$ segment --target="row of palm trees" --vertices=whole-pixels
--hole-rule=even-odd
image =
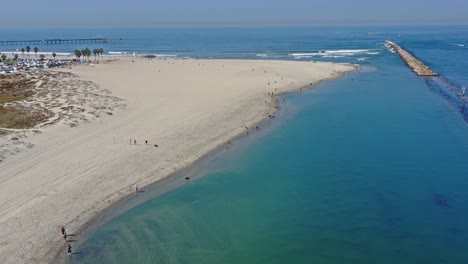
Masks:
[[[96,61],[98,57],[96,56],[99,55],[102,59],[102,55],[104,52],[105,51],[101,48],[95,49],[94,48],[92,52],[89,48],[84,48],[86,49],[79,50],[75,50],[74,53],[77,59],[80,59],[81,55],[82,56],[89,61],[89,57],[91,56],[91,53],[93,53],[95,57],[95,59]]]
[[[78,60],[81,56],[88,58],[87,59],[89,60],[90,55],[91,57],[91,53],[93,53],[95,57],[95,61],[97,59],[97,55],[99,55],[102,59],[102,55],[104,52],[103,48],[97,48],[92,51],[88,48],[84,48],[86,49],[79,50],[75,50],[74,53]],[[31,47],[29,46],[24,47],[26,48],[21,48],[21,51],[23,55],[23,59],[24,58],[24,54],[25,50],[28,54],[28,58],[29,56],[29,52],[31,51]],[[36,58],[37,60],[37,54],[39,50],[37,47],[34,47],[33,50],[35,52]],[[57,53],[53,52],[52,55],[55,60],[56,54]],[[43,56],[45,55],[41,54],[41,58],[43,59],[44,58]]]
[[[31,49],[31,47],[29,46],[24,47],[26,48],[22,48],[20,49],[23,55],[23,59],[24,57],[24,52],[26,51],[28,53],[28,57],[29,57],[29,53]],[[37,54],[39,50],[37,47],[34,47],[33,50],[35,52],[36,60],[37,58]],[[43,60],[45,57],[45,55],[41,54],[39,57]],[[52,55],[55,60],[56,55],[55,51],[54,53],[53,51]],[[16,55],[15,58],[16,59],[17,59]]]
[[[4,62],[8,59],[7,55],[3,53],[3,54],[0,53],[1,54],[0,57],[1,61]],[[13,59],[13,61],[17,61],[19,57],[19,55],[15,53]],[[41,59],[39,60],[43,60],[45,59],[45,55],[44,54],[40,54],[39,58]],[[52,55],[54,58],[55,59],[56,54],[54,53],[56,52],[52,53]],[[36,60],[37,58],[37,53],[36,55]]]
[[[88,60],[92,53],[93,55],[94,53],[95,59],[96,61],[99,55],[102,59],[102,55],[104,52],[103,48],[97,48],[92,51],[88,48],[84,48],[86,49],[79,50],[75,50],[74,53],[77,59],[78,59],[82,56]],[[31,47],[30,46],[26,46],[26,47],[20,49],[22,53],[24,59],[24,52],[27,52],[28,58],[29,56],[29,52],[31,51]],[[3,63],[7,58],[7,54],[1,54],[0,52],[0,58]],[[33,50],[35,54],[37,60],[37,54],[39,50],[37,47],[34,47]],[[45,56],[44,54],[40,54],[40,56],[39,56],[41,60],[44,60]],[[16,53],[14,56],[14,61],[18,60],[18,56]],[[53,51],[52,55],[54,60],[57,54]]]
[[[24,47],[26,48],[21,48],[21,51],[23,55],[23,59],[24,57],[24,52],[26,51],[28,53],[28,57],[29,57],[29,53],[31,49],[31,47],[29,46]],[[35,49],[33,49],[36,55],[36,60],[37,58],[37,52],[40,50],[36,47],[33,48]]]

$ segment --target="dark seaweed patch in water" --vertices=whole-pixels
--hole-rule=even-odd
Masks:
[[[464,120],[468,123],[468,96],[462,97],[462,92],[457,87],[452,84],[446,79],[442,77],[426,77],[425,81],[431,91],[439,95],[448,101],[452,105],[458,109]]]
[[[434,193],[433,195],[433,199],[434,203],[440,207],[449,208],[450,206],[448,200],[448,199],[445,195],[437,193]]]
[[[450,227],[448,230],[450,234],[454,235],[458,235],[463,233],[463,230],[457,227]]]

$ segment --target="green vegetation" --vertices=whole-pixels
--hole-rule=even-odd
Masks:
[[[21,95],[12,94],[14,95],[9,95],[1,96],[0,99],[0,107],[1,105],[1,104],[10,102],[19,101],[24,99],[28,97],[27,96],[20,94]]]
[[[89,61],[89,58],[93,52],[94,54],[96,55],[97,53],[94,53],[96,51],[97,52],[98,50],[99,49],[95,49],[92,51],[88,48],[86,48],[81,50],[75,50],[74,53],[78,60],[82,56],[85,58],[83,59]]]
[[[10,75],[8,76],[1,76],[0,81],[0,103],[4,103],[22,100],[33,95],[35,93],[31,90],[34,88],[34,81],[22,78],[17,75]]]
[[[92,53],[90,49],[89,48],[85,48],[87,49],[84,49],[84,53],[82,53],[86,56],[88,61],[89,61],[89,57],[91,54]]]
[[[15,74],[16,75],[0,75],[0,128],[15,128],[20,129],[33,127],[37,124],[46,121],[49,116],[44,112],[36,112],[26,109],[24,109],[14,104],[6,106],[5,103],[9,103],[26,99],[34,94],[33,88],[34,89],[36,82],[31,80],[29,77]]]
[[[99,53],[98,49],[93,49],[93,53],[95,57],[95,62],[97,59],[97,54]]]
[[[49,116],[43,113],[39,113],[23,110],[18,109],[13,107],[5,107],[2,105],[0,105],[0,127],[3,128],[24,129],[33,127],[38,124],[47,120]]]
[[[97,60],[101,58],[102,60],[102,55],[104,51],[102,48],[95,48],[97,49],[93,49],[93,53],[95,57],[95,60]]]
[[[79,60],[82,55],[81,51],[79,50],[75,50],[74,53],[77,59]]]

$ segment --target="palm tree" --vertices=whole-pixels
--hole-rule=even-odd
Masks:
[[[93,51],[92,51],[95,57],[95,61],[97,61],[96,55],[99,53],[98,49],[93,49]]]
[[[92,52],[91,51],[88,47],[87,49],[86,47],[85,52],[88,59],[89,62],[89,58]]]
[[[98,51],[101,57],[102,60],[102,55],[104,51],[103,48],[99,48]]]
[[[82,48],[81,53],[84,58],[85,61],[86,59],[86,51],[87,50],[83,49]]]
[[[21,51],[23,55],[23,59],[24,57],[25,48],[21,48]]]
[[[34,50],[36,57],[37,60],[37,53],[39,49],[36,47],[34,47]]]
[[[29,53],[31,49],[30,46],[26,46],[25,48],[27,53],[28,53],[28,59],[29,57]]]
[[[80,58],[82,53],[81,52],[80,50],[75,50],[74,53],[76,56],[78,60]]]
[[[56,54],[57,53],[53,52],[52,55],[55,61]]]
[[[44,61],[45,55],[44,54],[40,54],[40,60],[43,61]]]
[[[7,57],[5,54],[1,54],[2,63],[3,61],[4,63]]]
[[[17,61],[19,56],[19,55],[15,53],[14,56],[14,60]]]

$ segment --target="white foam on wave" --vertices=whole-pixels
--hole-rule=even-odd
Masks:
[[[108,54],[113,55],[125,55],[129,53],[127,52],[123,52],[109,51]]]
[[[294,59],[310,59],[314,58],[315,55],[296,55],[298,56],[293,56]]]
[[[342,58],[346,56],[334,55],[325,55],[321,57],[326,58]]]
[[[379,52],[375,52],[374,50],[364,49],[345,49],[341,50],[326,50],[315,52],[292,53],[288,55],[297,58],[310,58],[314,56],[320,56],[326,58],[338,58],[348,56],[352,56],[360,54],[375,55],[377,55],[381,53]]]
[[[465,44],[454,44],[457,46],[461,47],[465,47]]]
[[[177,57],[177,55],[171,54],[151,54],[157,57]]]
[[[275,53],[260,53],[256,54],[256,57],[265,58],[281,58],[286,56],[285,54]]]
[[[346,53],[344,54],[359,53],[369,52],[372,50],[364,49],[349,49],[347,50],[326,50],[325,53]]]
[[[321,53],[313,52],[315,53],[293,53],[288,55],[295,57],[304,56],[310,56],[308,57],[314,56],[321,55]]]
[[[393,46],[388,45],[390,44],[385,43],[384,46],[387,47],[387,48],[390,52],[395,53],[395,50],[391,47]]]

